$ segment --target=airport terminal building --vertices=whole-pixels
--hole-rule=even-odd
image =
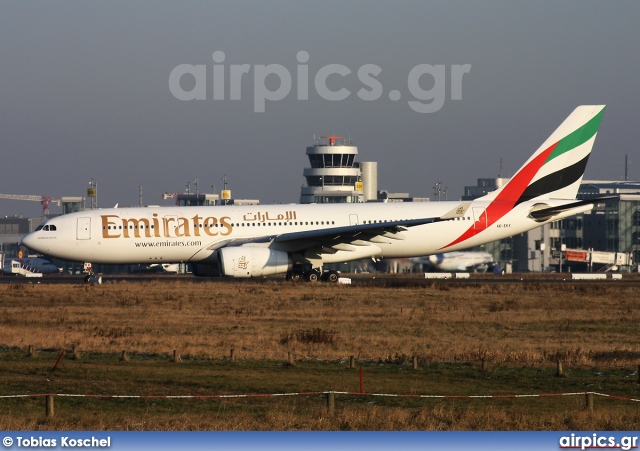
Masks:
[[[530,271],[559,270],[562,263],[563,271],[578,270],[582,271],[605,270],[610,267],[618,266],[621,271],[637,270],[640,259],[640,182],[624,181],[605,181],[583,180],[578,193],[578,199],[589,199],[606,196],[612,196],[608,200],[600,202],[589,212],[573,216],[506,239],[480,246],[478,250],[490,252],[503,268],[508,263],[515,272]],[[505,183],[509,179],[478,179],[478,187],[465,187],[463,200],[470,200],[481,196]],[[573,260],[572,250],[583,250],[587,252],[579,255]],[[603,253],[616,262],[609,264]],[[595,264],[590,265],[592,257]]]

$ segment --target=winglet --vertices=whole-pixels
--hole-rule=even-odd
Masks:
[[[441,216],[436,220],[440,221],[454,219],[465,216],[468,209],[472,202],[463,202],[450,211],[445,214]]]

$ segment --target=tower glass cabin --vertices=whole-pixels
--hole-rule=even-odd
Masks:
[[[309,156],[310,168],[305,168],[303,174],[308,185],[302,187],[301,192],[300,203],[304,204],[315,203],[354,203],[363,202],[362,173],[359,164],[355,162],[355,158],[358,153],[357,147],[353,145],[350,140],[346,140],[339,136],[323,136],[322,139],[326,141],[307,148],[305,153]]]

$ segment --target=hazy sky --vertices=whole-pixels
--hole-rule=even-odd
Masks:
[[[640,1],[529,1],[405,1],[381,2],[359,1],[102,1],[0,2],[0,193],[84,197],[90,179],[97,180],[100,207],[138,205],[138,185],[143,186],[145,204],[163,204],[161,193],[184,191],[187,183],[199,179],[201,193],[222,188],[222,178],[226,173],[234,198],[258,198],[264,204],[298,202],[307,160],[305,149],[317,135],[335,134],[350,137],[360,149],[357,161],[378,161],[379,189],[431,197],[438,178],[448,187],[448,199],[459,199],[465,185],[474,185],[477,178],[498,176],[501,157],[504,177],[512,174],[578,104],[608,104],[587,170],[587,178],[622,180],[625,154],[630,155],[630,178],[640,180],[640,80]],[[40,216],[39,203],[0,200],[0,215]],[[198,66],[198,77],[204,73],[204,86],[194,74],[180,76],[178,88],[188,95],[206,94],[204,99],[180,100],[170,88],[170,76],[186,66]],[[430,91],[442,104],[431,113],[416,112],[409,102]],[[225,73],[224,85],[214,77],[214,52],[219,52],[217,68]],[[453,74],[470,65],[456,85]],[[264,101],[264,112],[258,112],[261,97],[282,98]],[[238,84],[230,72],[246,71]],[[344,100],[327,100],[347,93]]]

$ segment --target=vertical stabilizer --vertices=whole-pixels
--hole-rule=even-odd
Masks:
[[[505,185],[478,200],[501,200],[516,205],[522,202],[538,198],[553,199],[575,199],[577,194],[605,107],[604,105],[587,105],[577,107]]]

